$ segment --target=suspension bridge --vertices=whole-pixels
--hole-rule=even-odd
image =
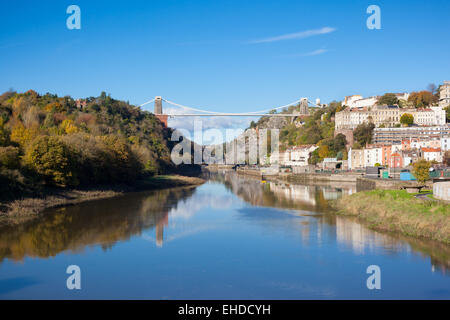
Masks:
[[[255,117],[259,116],[270,117],[299,117],[309,115],[308,107],[318,107],[321,105],[311,103],[308,98],[302,98],[286,105],[276,107],[268,109],[242,113],[227,113],[204,110],[203,108],[196,108],[183,105],[170,101],[159,96],[158,96],[138,106],[142,108],[154,102],[154,113],[167,127],[167,119],[174,117],[225,117],[234,116]],[[164,113],[162,103],[164,102],[174,107],[180,108],[191,113],[170,113],[166,114]],[[274,113],[278,110],[287,108],[293,106],[299,106],[299,110],[292,113]]]

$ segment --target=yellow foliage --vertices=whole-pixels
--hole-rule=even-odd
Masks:
[[[57,102],[52,102],[54,103],[47,104],[44,108],[45,111],[50,112],[54,109],[55,111],[59,112],[63,111],[63,107],[61,103]]]
[[[25,128],[22,122],[17,122],[13,127],[11,131],[11,135],[10,137],[11,141],[16,142],[20,145],[22,146],[26,146],[33,138],[37,136],[39,131],[37,127]]]
[[[74,124],[73,120],[67,119],[66,119],[60,124],[60,128],[67,134],[71,134],[76,133],[80,131],[78,127]]]
[[[324,146],[320,146],[319,149],[318,154],[319,152],[319,157],[322,159],[327,158],[329,154],[329,149],[327,145],[322,145]]]

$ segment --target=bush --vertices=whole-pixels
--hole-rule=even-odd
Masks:
[[[59,137],[53,136],[40,136],[31,142],[26,151],[24,159],[26,165],[36,172],[40,176],[45,179],[47,184],[59,186],[76,186],[78,183],[76,176],[75,159],[75,154]]]
[[[14,169],[19,168],[20,164],[19,154],[19,150],[17,147],[9,146],[7,147],[0,147],[0,166],[10,169]]]

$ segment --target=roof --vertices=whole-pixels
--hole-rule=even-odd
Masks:
[[[441,149],[439,148],[422,148],[422,151],[425,152],[441,152]]]

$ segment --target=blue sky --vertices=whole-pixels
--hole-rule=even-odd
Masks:
[[[328,102],[352,94],[373,95],[391,91],[409,91],[425,88],[431,81],[437,84],[450,79],[450,18],[450,1],[284,1],[233,1],[174,1],[120,1],[26,1],[18,0],[0,2],[0,92],[13,88],[18,91],[33,89],[41,93],[49,92],[77,97],[96,96],[104,90],[116,98],[140,104],[157,95],[182,104],[217,111],[239,112],[258,110],[288,103],[304,96]],[[366,26],[367,15],[366,8],[373,3],[381,7],[382,30],[369,30]],[[66,7],[76,3],[81,9],[81,30],[67,30],[66,25]]]

